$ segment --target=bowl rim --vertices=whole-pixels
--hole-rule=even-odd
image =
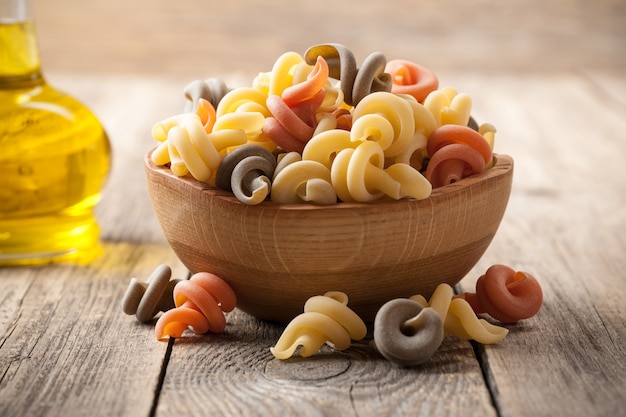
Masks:
[[[311,203],[279,203],[266,200],[256,205],[248,205],[237,199],[232,192],[215,187],[197,180],[189,175],[183,176],[177,176],[168,167],[155,164],[151,158],[152,152],[157,148],[153,148],[145,154],[145,168],[147,172],[184,182],[188,186],[202,192],[210,194],[212,198],[218,198],[247,207],[255,207],[278,210],[340,210],[364,208],[391,204],[396,205],[404,203],[427,202],[437,198],[444,198],[460,190],[465,189],[489,179],[493,179],[506,175],[514,169],[514,161],[512,157],[506,154],[493,153],[493,166],[477,174],[472,175],[450,184],[439,187],[433,189],[430,196],[424,199],[418,200],[414,198],[404,198],[397,200],[389,198],[383,198],[369,202],[340,202],[328,205],[319,205]],[[150,174],[146,180],[150,181]]]

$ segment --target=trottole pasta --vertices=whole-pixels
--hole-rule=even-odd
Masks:
[[[427,68],[406,60],[395,59],[388,62],[384,71],[390,74],[392,82],[391,92],[395,94],[407,94],[413,96],[418,102],[423,103],[425,99],[430,93],[438,88],[438,80],[435,74]]]
[[[422,199],[429,196],[432,188],[430,184],[417,170],[406,164],[395,164],[385,169],[383,149],[375,142],[366,140],[360,143],[354,149],[350,148],[341,150],[336,156],[331,167],[331,181],[339,198],[343,201],[367,202],[379,199],[384,195],[397,200],[403,197],[408,196],[418,199]]]
[[[415,133],[415,120],[411,106],[406,100],[391,93],[385,92],[377,92],[367,96],[354,108],[353,115],[353,126],[357,123],[359,118],[365,115],[378,114],[387,120],[393,129],[393,137],[386,141],[383,150],[386,156],[394,156],[403,152],[409,145]]]
[[[330,172],[327,167],[317,161],[301,160],[292,163],[282,168],[278,174],[274,177],[274,181],[272,185],[271,198],[272,202],[295,204],[293,203],[311,202],[317,204],[335,204],[337,201],[337,196],[331,182]]]
[[[427,150],[430,160],[425,175],[433,185],[434,188],[452,183],[472,174],[482,172],[492,159],[492,151],[490,145],[481,134],[466,126],[448,124],[437,128],[430,135],[427,142]]]
[[[209,102],[213,107],[217,107],[218,104],[229,90],[225,83],[220,78],[210,78],[203,81],[201,80],[196,80],[191,82],[185,87],[183,92],[188,101],[185,107],[185,112],[191,112],[198,107],[198,103],[201,98]]]
[[[177,279],[171,279],[171,268],[166,265],[159,265],[149,277],[146,282],[141,282],[135,278],[132,278],[122,300],[122,308],[124,313],[128,315],[135,315],[138,321],[143,322],[150,322],[158,313],[167,311],[175,307],[173,296],[173,288],[181,280]]]
[[[543,293],[540,285],[534,277],[526,272],[516,271],[505,265],[496,264],[491,266],[478,280],[476,284],[476,293],[465,293],[458,297],[466,300],[477,314],[486,313],[503,323],[513,323],[533,316],[540,310],[543,299]]]
[[[311,99],[320,93],[320,91],[325,91],[324,88],[328,80],[328,66],[326,62],[322,57],[318,57],[318,58],[313,69],[308,75],[306,80],[292,85],[284,89],[281,95],[280,95],[286,105],[292,107],[306,100]]]
[[[425,98],[423,105],[433,114],[438,126],[449,124],[454,124],[463,126],[467,126],[471,115],[472,103],[471,97],[467,94],[463,93],[459,93],[451,87],[447,87],[442,89],[433,91]]]
[[[225,156],[216,174],[215,181],[217,187],[233,192],[238,199],[246,204],[253,205],[259,204],[269,196],[271,187],[271,183],[276,165],[276,159],[269,151],[260,146],[251,145],[238,148]]]
[[[367,330],[365,323],[347,306],[348,298],[345,293],[337,291],[330,291],[321,296],[313,296],[306,301],[303,313],[293,319],[286,327],[274,347],[270,348],[271,353],[278,359],[289,359],[300,346],[300,357],[307,357],[316,353],[325,343],[337,350],[345,350],[350,346],[352,340],[360,340],[366,336]]]
[[[428,301],[421,295],[415,295],[409,298],[421,304],[425,307],[432,307],[442,316],[444,324],[444,330],[460,338],[476,340],[480,343],[487,344],[492,344],[501,341],[508,333],[508,329],[494,325],[483,319],[478,318],[467,301],[460,298],[453,298],[453,289],[447,284],[440,284]]]
[[[451,144],[439,149],[430,159],[425,174],[425,176],[435,189],[436,188],[450,184],[470,175],[481,172],[485,169],[485,165],[484,160],[478,151],[467,145],[461,144]]]
[[[225,148],[241,145],[247,142],[248,138],[245,130],[236,128],[224,129],[216,133],[207,133],[205,124],[209,122],[206,120],[204,125],[201,116],[195,113],[186,113],[166,119],[154,125],[152,132],[154,138],[163,143],[156,148],[151,157],[154,163],[162,165],[170,162],[170,168],[175,175],[183,176],[189,173],[199,181],[211,183],[215,172],[221,163],[222,157],[219,152]],[[204,101],[204,106],[200,106],[198,112],[208,117],[205,105],[209,102]]]
[[[407,299],[394,299],[384,304],[377,312],[374,323],[374,339],[372,344],[375,350],[390,361],[403,366],[413,366],[421,364],[429,360],[442,343],[444,335],[444,329],[443,320],[440,314],[432,308],[423,306],[415,301]]]
[[[209,332],[220,333],[225,329],[226,323],[224,312],[231,312],[236,306],[236,298],[235,294],[229,285],[216,275],[206,272],[195,273],[189,280],[180,281],[174,288],[173,295],[176,307],[165,312],[158,320],[155,327],[155,335],[158,340],[163,340],[170,337],[175,338],[181,337],[185,329],[189,328],[199,335]]]
[[[274,95],[270,95],[265,102],[272,115],[266,119],[263,129],[263,133],[271,139],[284,150],[288,152],[292,151],[296,151],[301,153],[307,141],[311,139],[315,130],[312,124],[313,116],[323,99],[323,95],[319,94],[303,104],[307,106],[300,106],[300,110],[297,114],[295,109],[289,107],[280,96]]]
[[[269,75],[269,88],[268,95],[274,95],[281,96],[284,90],[293,84],[293,68],[304,61],[304,58],[296,52],[285,52],[275,62],[273,67]]]
[[[316,161],[331,169],[335,157],[337,153],[344,149],[357,147],[360,141],[352,141],[350,132],[340,129],[331,129],[314,136],[306,145],[302,153],[302,159]]]
[[[221,99],[216,108],[216,117],[219,118],[226,114],[236,112],[258,112],[269,118],[271,114],[265,104],[268,95],[258,89],[251,87],[240,87],[230,91]]]
[[[296,152],[303,157],[297,168],[306,168],[292,182],[275,173],[280,185],[271,200],[278,202],[309,202],[317,204],[331,204],[340,201],[365,202],[385,197],[396,199],[409,197],[419,199],[428,197],[433,189],[491,167],[495,128],[489,124],[477,125],[471,115],[472,99],[466,94],[459,94],[452,88],[437,89],[438,80],[430,70],[405,60],[388,60],[379,52],[370,53],[358,69],[353,53],[342,44],[321,44],[310,47],[303,55],[289,51],[279,56],[270,71],[258,73],[250,87],[230,89],[219,79],[197,80],[187,85],[183,93],[196,110],[162,120],[153,127],[153,137],[160,143],[152,153],[153,163],[167,166],[178,176],[190,175],[200,181],[214,186],[216,172],[225,156],[242,146],[259,146],[275,154]],[[237,192],[237,197],[246,204],[258,204],[272,185],[273,178],[265,176],[248,183],[244,188],[258,190],[255,199],[246,192]],[[326,166],[327,171],[304,161],[314,161]],[[475,155],[488,156],[482,164]],[[375,142],[378,148],[372,146],[363,142]],[[470,143],[464,138],[472,135]],[[462,148],[458,144],[471,146]]]

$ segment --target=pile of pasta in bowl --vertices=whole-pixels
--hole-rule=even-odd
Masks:
[[[401,59],[388,60],[380,51],[372,53],[358,66],[353,54],[346,46],[338,44],[323,44],[310,47],[304,54],[286,52],[277,59],[270,71],[259,73],[250,86],[229,89],[220,79],[194,80],[183,91],[190,102],[184,112],[154,124],[152,135],[159,144],[150,156],[157,166],[168,166],[176,176],[190,176],[202,183],[232,192],[243,203],[254,206],[268,200],[278,203],[306,203],[325,205],[341,202],[369,202],[381,199],[428,198],[433,189],[489,169],[493,164],[494,126],[488,123],[478,125],[471,116],[472,98],[449,87],[441,88],[434,73],[421,65]]]

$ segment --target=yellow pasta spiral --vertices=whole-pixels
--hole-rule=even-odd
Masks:
[[[494,325],[483,319],[478,318],[467,301],[461,298],[452,298],[454,294],[452,288],[447,284],[440,284],[428,302],[422,295],[417,295],[410,297],[411,300],[416,301],[426,307],[432,307],[441,315],[444,320],[444,330],[458,337],[465,339],[471,339],[484,344],[490,344],[497,343],[506,337],[508,333],[508,329]]]
[[[392,157],[402,153],[410,144],[415,132],[415,120],[412,108],[407,100],[394,94],[386,92],[378,92],[367,95],[354,109],[353,114],[353,123],[357,124],[359,118],[369,115],[376,114],[385,119],[392,129],[382,127],[384,123],[376,123],[381,133],[394,134],[392,138],[380,138],[375,141],[384,144],[383,149],[385,156]],[[358,139],[352,135],[353,140]]]
[[[316,353],[325,343],[337,350],[346,350],[350,345],[352,340],[359,340],[365,337],[367,330],[365,323],[347,306],[348,298],[345,293],[337,291],[326,292],[323,296],[316,296],[309,298],[305,304],[303,313],[296,317],[288,324],[275,346],[269,349],[277,359],[286,359],[292,356],[298,347],[300,356],[307,357]]]

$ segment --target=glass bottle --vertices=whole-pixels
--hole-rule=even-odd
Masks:
[[[33,20],[30,11],[30,0],[0,0],[0,266],[15,265],[31,265],[65,261],[87,263],[93,260],[100,252],[99,235],[100,231],[94,213],[110,164],[111,152],[109,140],[102,126],[93,113],[77,100],[51,87],[42,76],[38,46]]]

